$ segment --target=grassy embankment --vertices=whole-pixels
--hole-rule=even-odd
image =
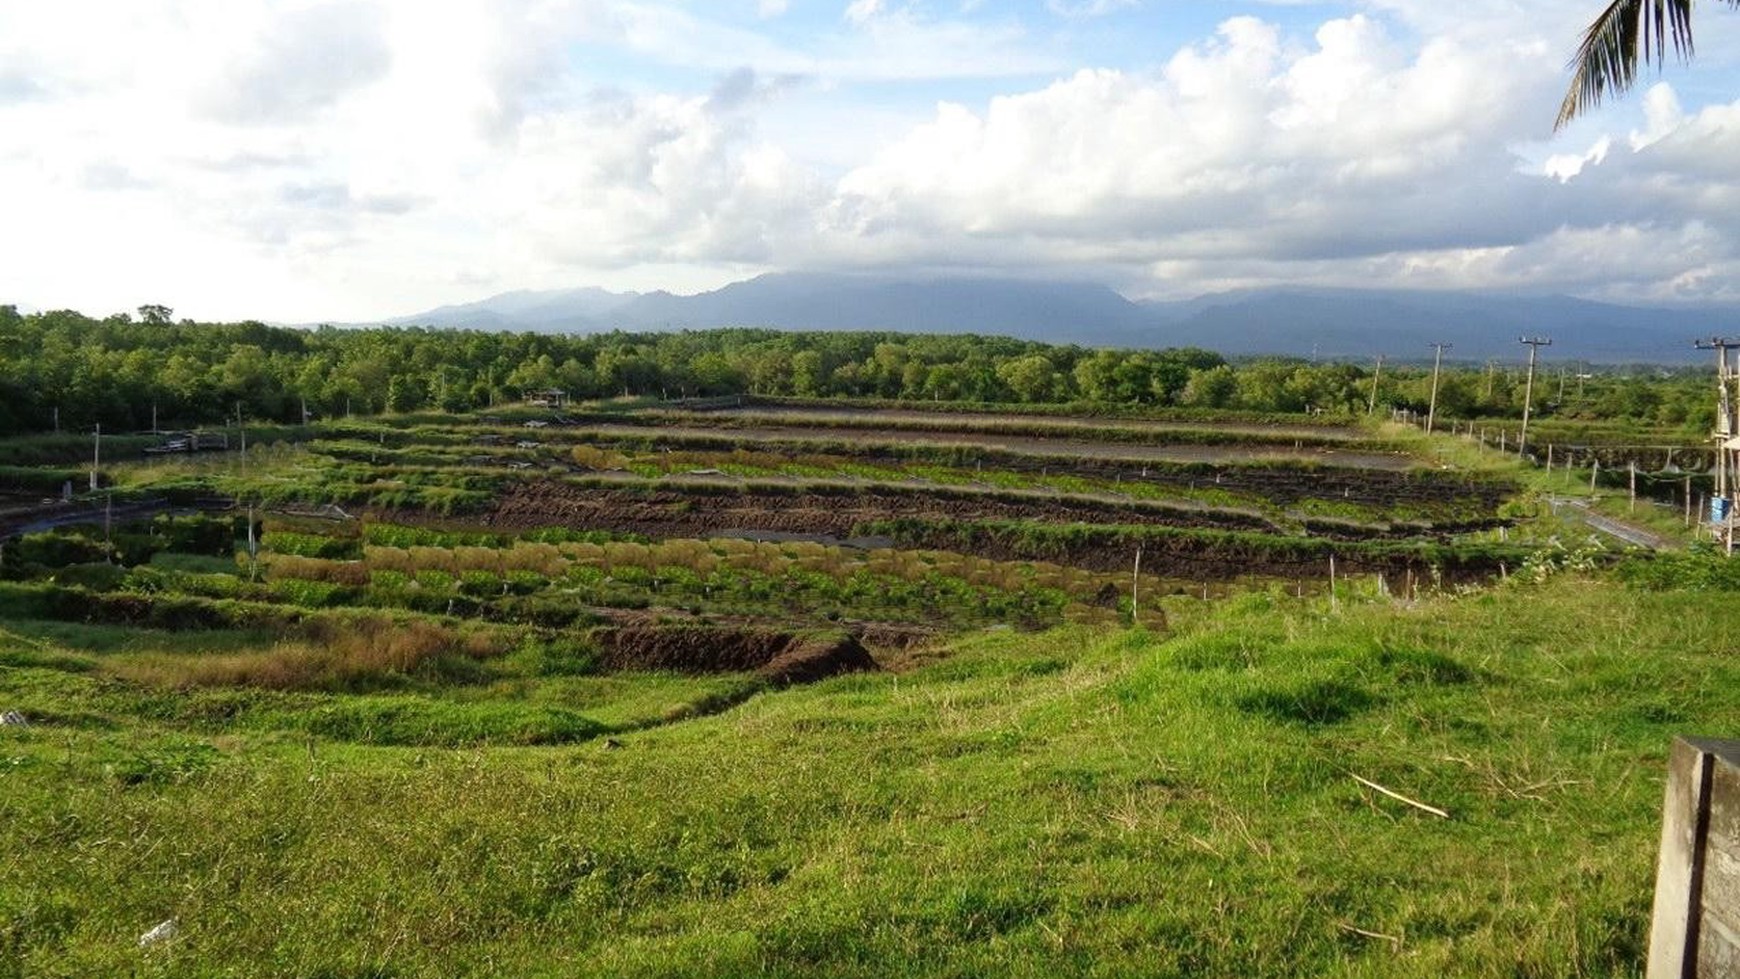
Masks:
[[[553,975],[932,974],[1581,976],[1637,973],[1646,935],[1664,755],[1672,733],[1731,734],[1740,712],[1740,659],[1705,596],[1564,575],[1411,604],[1343,594],[1339,607],[1259,593],[1212,606],[1174,599],[1172,636],[1088,629],[962,639],[951,657],[902,674],[860,675],[758,696],[722,713],[556,747],[384,747],[294,721],[390,697],[422,706],[425,724],[462,724],[465,712],[543,702],[603,724],[573,679],[369,694],[240,690],[171,694],[104,664],[149,661],[149,641],[89,627],[0,625],[0,705],[39,720],[0,731],[0,975]],[[686,681],[618,676],[619,695],[656,705]],[[1449,812],[1444,820],[1364,788],[1355,775]],[[137,936],[173,917],[177,937],[143,949]]]

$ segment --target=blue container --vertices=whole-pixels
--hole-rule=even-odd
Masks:
[[[1710,501],[1710,518],[1712,523],[1724,523],[1728,517],[1732,503],[1730,499],[1718,496],[1713,496]]]

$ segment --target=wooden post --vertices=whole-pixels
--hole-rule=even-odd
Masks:
[[[1331,611],[1334,612],[1338,609],[1336,590],[1336,576],[1335,557],[1332,551],[1329,556],[1329,591]]]
[[[1434,364],[1432,376],[1429,409],[1425,426],[1425,434],[1431,434],[1434,427],[1436,403],[1439,387],[1439,382],[1442,354],[1445,349],[1449,349],[1453,345],[1442,342],[1435,342],[1430,344],[1435,350]]]
[[[246,543],[249,560],[250,580],[258,580],[258,543],[255,532],[254,506],[250,502],[247,512],[247,528]]]
[[[1136,551],[1132,576],[1132,585],[1131,589],[1132,599],[1132,628],[1139,625],[1138,613],[1139,579],[1142,551],[1142,547],[1139,543]]]
[[[1636,495],[1636,484],[1637,468],[1635,460],[1629,462],[1629,495],[1628,512],[1635,513]]]
[[[1691,479],[1690,475],[1687,475],[1684,480],[1685,527],[1689,528],[1692,526],[1692,502]]]
[[[1647,979],[1681,979],[1735,975],[1740,966],[1740,873],[1740,742],[1698,738],[1676,738],[1670,751],[1647,968]]]
[[[100,421],[95,426],[93,453],[93,462],[89,482],[89,489],[93,492],[98,489],[100,458],[100,442],[101,434]]]
[[[1590,490],[1592,496],[1595,492],[1600,468],[1599,458],[1595,457],[1592,464],[1590,479]]]

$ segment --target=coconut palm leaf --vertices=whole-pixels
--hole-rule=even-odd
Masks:
[[[1554,127],[1559,129],[1575,117],[1600,103],[1604,96],[1622,93],[1634,83],[1639,62],[1663,64],[1670,49],[1679,60],[1689,59],[1693,52],[1691,17],[1695,0],[1614,0],[1585,31],[1577,52],[1570,62],[1573,77]],[[1723,0],[1728,6],[1740,8],[1740,0]]]

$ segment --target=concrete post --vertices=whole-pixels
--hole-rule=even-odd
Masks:
[[[1740,975],[1740,741],[1676,737],[1670,753],[1647,973],[1648,979],[1697,979]]]

